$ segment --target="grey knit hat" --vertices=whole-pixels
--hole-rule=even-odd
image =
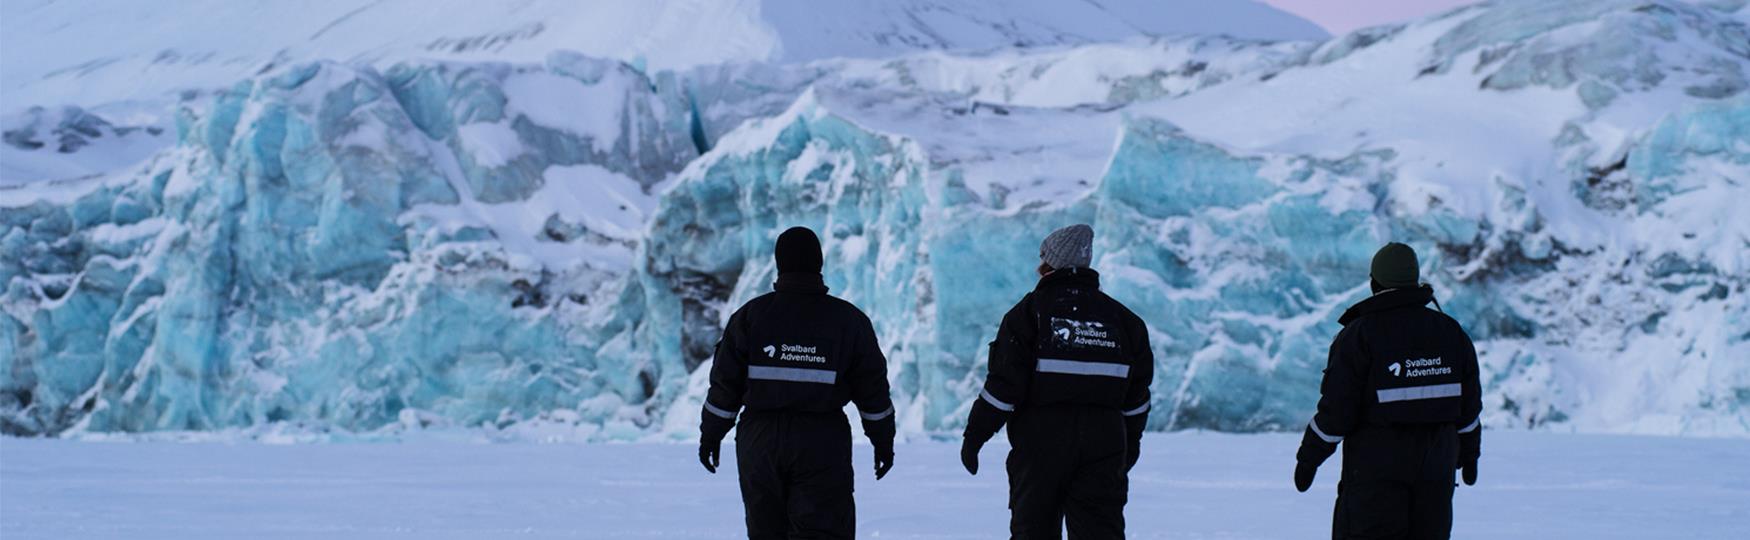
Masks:
[[[1051,232],[1043,241],[1040,248],[1041,261],[1052,268],[1087,268],[1091,262],[1091,250],[1094,233],[1091,227],[1085,224],[1077,224]]]

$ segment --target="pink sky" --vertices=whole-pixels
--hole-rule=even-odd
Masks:
[[[1358,28],[1413,19],[1445,11],[1454,7],[1473,3],[1477,0],[1262,0],[1267,3],[1310,20],[1326,29],[1334,35],[1340,35]]]

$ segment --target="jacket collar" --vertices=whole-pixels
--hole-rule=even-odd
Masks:
[[[789,292],[819,294],[826,294],[829,289],[824,283],[822,274],[811,272],[791,272],[779,274],[778,278],[773,285],[773,289],[778,292]]]
[[[1434,301],[1433,290],[1430,285],[1424,284],[1414,288],[1397,288],[1380,291],[1348,308],[1337,322],[1345,326],[1357,319],[1370,314],[1411,306],[1424,306]]]
[[[1071,267],[1056,270],[1040,278],[1035,290],[1043,290],[1049,288],[1084,288],[1099,289],[1099,273],[1089,268],[1080,268]]]

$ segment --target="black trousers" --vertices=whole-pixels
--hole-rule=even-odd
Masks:
[[[1012,448],[1006,462],[1010,485],[1011,537],[1015,539],[1058,539],[1066,526],[1071,539],[1122,539],[1125,535],[1123,510],[1128,494],[1126,430],[1122,415],[1114,409],[1077,406],[1046,406],[1018,409],[1007,425]]]
[[[1453,519],[1454,471],[1457,460],[1457,433],[1451,425],[1403,428],[1367,427],[1343,441],[1344,462],[1333,519],[1333,540],[1381,539],[1444,540],[1449,538]]]
[[[849,425],[842,411],[824,412],[749,412],[742,415],[735,438],[737,465],[749,539],[851,539],[855,531],[855,513]]]

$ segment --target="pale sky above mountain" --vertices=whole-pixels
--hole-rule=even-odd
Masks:
[[[1475,2],[1477,0],[1263,0],[1269,4],[1301,16],[1321,26],[1334,35],[1340,35],[1358,28],[1404,21],[1430,15]]]

